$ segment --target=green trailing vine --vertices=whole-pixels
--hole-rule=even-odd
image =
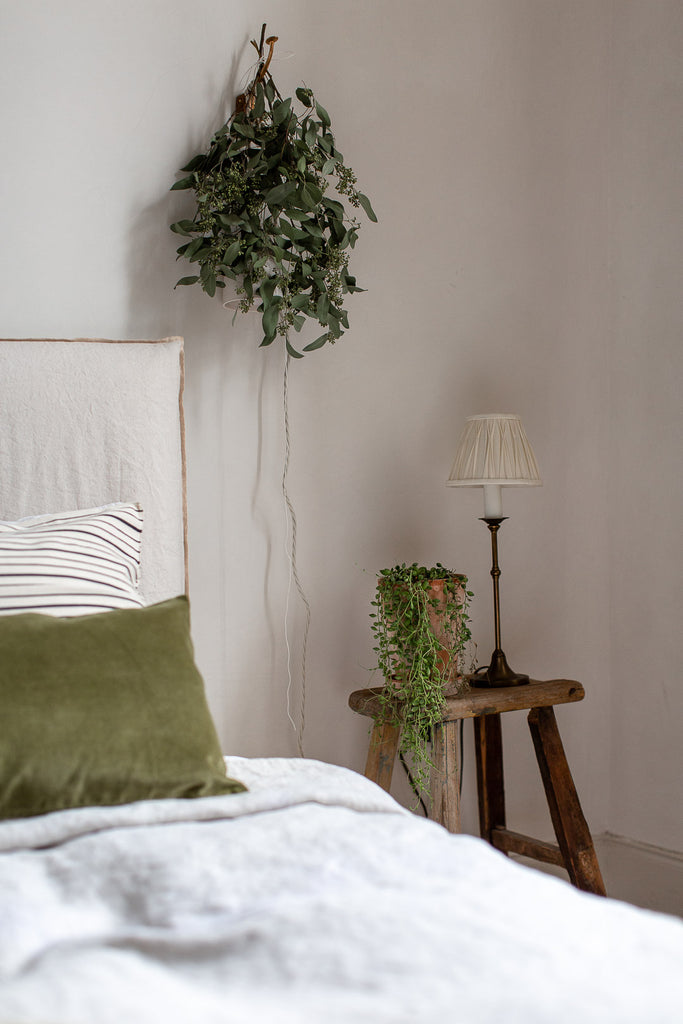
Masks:
[[[415,564],[401,565],[380,571],[371,616],[377,663],[386,683],[378,695],[381,719],[401,726],[400,752],[409,764],[417,793],[428,790],[431,762],[429,746],[433,728],[442,718],[445,695],[467,691],[468,684],[463,671],[463,660],[471,637],[468,610],[472,592],[467,589],[467,577],[444,568],[441,564],[428,568]]]
[[[307,353],[339,339],[349,327],[345,295],[362,290],[348,270],[349,252],[356,244],[361,223],[344,206],[344,199],[354,211],[362,208],[371,221],[378,220],[367,197],[356,188],[357,178],[337,147],[329,115],[307,86],[296,88],[296,99],[303,109],[297,114],[293,98],[282,98],[268,69],[277,37],[265,39],[269,52],[264,51],[265,24],[259,44],[251,40],[260,57],[254,75],[245,92],[237,99],[235,112],[211,139],[207,151],[197,155],[181,169],[184,176],[172,186],[172,190],[192,190],[196,204],[194,218],[175,221],[170,230],[187,239],[177,250],[178,257],[197,265],[197,272],[181,278],[176,286],[197,284],[211,297],[230,280],[235,281],[243,313],[256,306],[262,317],[263,345],[269,345],[279,336],[284,338],[290,356],[302,356],[289,343],[290,330],[299,332],[308,319],[320,325],[324,332],[302,348]]]

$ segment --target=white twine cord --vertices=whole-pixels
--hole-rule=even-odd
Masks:
[[[296,553],[297,523],[295,512],[288,493],[287,484],[290,456],[290,439],[288,405],[288,376],[291,357],[287,353],[285,365],[283,388],[284,429],[285,441],[285,454],[282,481],[282,491],[284,500],[286,529],[285,538],[285,550],[289,563],[289,573],[285,612],[284,630],[287,653],[287,672],[288,676],[287,695],[287,715],[292,726],[297,735],[297,745],[299,756],[304,757],[303,738],[305,723],[306,677],[307,644],[311,617],[311,609],[298,573]],[[288,632],[288,618],[292,580],[294,580],[298,594],[306,609],[306,615],[302,646],[302,676],[300,714],[300,724],[298,729],[291,712],[291,695],[292,685],[291,650]]]

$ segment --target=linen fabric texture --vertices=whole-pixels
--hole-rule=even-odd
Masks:
[[[162,602],[186,591],[185,474],[182,395],[183,387],[183,340],[177,337],[147,341],[77,340],[0,340],[0,409],[2,413],[2,441],[0,445],[0,519],[12,521],[49,512],[72,509],[86,509],[115,502],[140,502],[145,514],[139,592],[144,605]]]
[[[185,595],[149,607],[117,610],[95,615],[64,617],[27,613],[0,617],[0,703],[4,725],[0,737],[0,819],[23,818],[69,808],[119,805],[144,800],[214,796],[244,791],[242,783],[228,777],[204,691],[203,680],[195,664],[189,625],[189,605]]]
[[[141,607],[143,602],[137,591],[139,581],[143,514],[140,504],[121,502],[95,508],[24,518],[14,522],[0,521],[0,615],[32,611],[59,616],[74,616],[123,608]]]

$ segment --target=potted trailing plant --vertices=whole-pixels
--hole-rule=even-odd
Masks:
[[[400,752],[417,795],[428,788],[430,767],[429,745],[433,728],[442,718],[445,696],[466,692],[469,688],[463,663],[470,637],[468,607],[472,592],[467,589],[467,577],[444,568],[440,563],[430,568],[413,564],[408,567],[404,564],[380,571],[371,616],[377,663],[386,683],[378,694],[381,718],[401,727]]]
[[[294,98],[282,98],[268,69],[277,37],[265,39],[265,24],[258,44],[251,40],[259,55],[256,70],[245,92],[238,97],[234,113],[214,135],[206,151],[195,156],[182,170],[183,176],[171,189],[193,191],[196,205],[195,216],[172,223],[171,230],[187,239],[177,250],[178,256],[196,265],[197,272],[179,279],[178,285],[198,284],[211,297],[231,279],[240,297],[238,308],[246,312],[255,305],[262,316],[263,345],[269,345],[279,336],[284,337],[289,355],[300,357],[289,341],[290,330],[300,331],[307,320],[320,324],[324,332],[303,347],[308,353],[340,338],[349,326],[345,295],[362,290],[348,270],[349,252],[357,241],[361,223],[346,210],[345,199],[354,211],[361,207],[373,222],[377,219],[368,198],[356,188],[356,176],[337,147],[329,115],[309,87],[296,88],[296,99],[303,110],[296,112]]]

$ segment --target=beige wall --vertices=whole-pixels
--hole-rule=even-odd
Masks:
[[[683,7],[677,2],[636,3],[632,0],[616,6],[613,36],[609,169],[610,295],[610,549],[612,722],[610,828],[619,834],[683,851],[683,694],[680,644],[683,597],[681,583],[682,435],[681,280],[683,228],[681,118],[683,50]]]
[[[444,487],[464,416],[485,410],[520,413],[541,464],[544,488],[508,492],[501,540],[503,639],[511,664],[537,677],[568,676],[583,680],[589,699],[557,713],[591,826],[682,851],[680,693],[673,660],[681,602],[675,558],[681,487],[673,461],[680,430],[676,213],[674,155],[680,119],[680,5],[656,0],[434,0],[421,4],[264,0],[258,12],[293,57],[272,68],[283,92],[305,81],[330,111],[340,147],[374,203],[380,223],[364,226],[352,266],[367,293],[350,299],[351,332],[338,344],[291,366],[289,399],[292,439],[290,489],[298,514],[299,569],[313,608],[307,675],[306,753],[360,769],[367,741],[367,723],[346,709],[348,691],[366,684],[372,660],[369,614],[376,570],[399,561],[440,561],[470,575],[475,592],[474,626],[483,662],[492,648],[488,537],[481,522],[481,494]],[[226,750],[249,755],[293,755],[297,745],[286,714],[287,660],[283,631],[288,572],[281,496],[283,351],[258,349],[258,324],[232,318],[203,294],[171,287],[180,274],[167,224],[186,211],[187,197],[167,191],[180,167],[228,113],[260,27],[245,0],[39,3],[1,2],[3,146],[2,334],[186,336],[191,583],[197,653]],[[522,715],[505,723],[511,825],[549,836],[549,825]],[[291,594],[292,714],[299,715],[301,610]],[[465,783],[465,826],[476,831],[471,760]]]

